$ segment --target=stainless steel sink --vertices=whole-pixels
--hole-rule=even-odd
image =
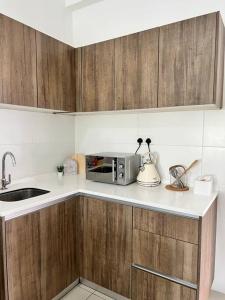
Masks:
[[[40,189],[32,188],[23,188],[25,189],[20,189],[12,191],[1,193],[0,194],[0,201],[8,202],[12,202],[24,200],[30,198],[36,197],[44,194],[49,193],[49,191]]]

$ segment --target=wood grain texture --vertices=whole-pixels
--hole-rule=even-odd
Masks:
[[[157,107],[158,70],[158,42],[159,30],[158,28],[126,36],[115,40],[115,75],[116,93],[115,97],[116,101],[116,110],[129,109],[148,108]]]
[[[158,272],[190,282],[197,284],[197,278],[198,246],[196,245],[185,242],[139,230],[134,230],[133,235],[133,262],[144,267],[148,268],[153,269]]]
[[[37,95],[36,72],[36,53],[35,30],[6,16],[0,14],[0,103],[37,107]]]
[[[126,297],[130,298],[130,277],[132,257],[132,207],[122,205],[105,201],[85,197],[83,200],[83,218],[81,234],[83,238],[82,252],[82,260],[81,277],[86,279],[113,291]]]
[[[75,54],[75,74],[76,92],[76,107],[75,111],[77,112],[81,112],[83,111],[82,104],[82,48],[76,48],[75,50],[74,48]]]
[[[214,13],[202,16],[160,27],[159,50],[159,73],[158,106],[162,107],[186,105],[214,104],[214,80],[215,62],[216,24],[217,14]]]
[[[189,242],[189,243],[198,244],[198,220],[174,215],[170,214],[153,211],[140,208],[134,208],[134,217],[133,221],[134,223],[133,228],[157,234],[167,237],[170,237],[179,240]]]
[[[106,111],[115,109],[115,89],[114,87],[115,59],[114,40],[110,40],[108,41],[99,43],[88,46],[82,48],[82,55],[81,78],[81,93],[82,111],[86,112],[91,111]]]
[[[80,271],[81,277],[100,285],[105,286],[107,285],[105,274],[106,274],[106,243],[107,207],[107,203],[99,200],[90,199],[82,197],[83,199],[83,218],[82,223],[83,227],[81,230],[81,238],[83,242],[83,246],[81,250],[82,258],[82,266]]]
[[[222,108],[223,99],[223,95],[224,75],[224,62],[225,34],[225,30],[222,18],[219,12],[217,14],[217,26],[216,45],[216,49],[215,70],[215,74],[214,93],[215,103],[216,103],[218,107]]]
[[[207,212],[201,220],[201,228],[200,226],[201,237],[199,253],[199,279],[198,277],[199,284],[198,299],[203,300],[208,299],[214,277],[215,259],[216,232],[217,214],[217,200],[213,202],[213,203]]]
[[[42,298],[48,300],[54,297],[73,282],[79,277],[78,263],[78,259],[76,255],[76,210],[77,204],[76,199],[72,199],[44,209],[40,210],[40,231],[41,253],[41,276]]]
[[[33,299],[49,300],[57,295],[74,281],[79,278],[79,268],[78,249],[77,224],[78,226],[77,214],[79,203],[76,198],[73,198],[30,214],[10,220],[6,222],[6,240],[8,287],[9,299],[24,300]]]
[[[40,239],[40,231],[39,233],[40,223],[39,212],[34,213],[10,220],[6,222],[6,242],[7,262],[8,284],[8,294],[10,300],[31,300],[29,299],[38,300],[43,300],[41,293],[41,262]]]
[[[196,300],[196,291],[187,287],[178,284],[159,277],[143,271],[139,270],[135,268],[132,268],[132,300]]]
[[[3,300],[8,299],[7,277],[6,260],[5,233],[5,222],[4,218],[0,218],[0,300]]]
[[[69,111],[74,112],[76,103],[75,74],[75,53],[74,48],[37,31],[36,32],[37,56],[37,73],[38,95],[38,107],[42,108],[46,108],[54,110]]]

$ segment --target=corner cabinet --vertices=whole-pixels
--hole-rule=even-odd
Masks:
[[[114,75],[115,69],[114,40],[104,42],[80,48],[75,50],[77,52],[76,56],[77,72],[77,82],[76,82],[78,94],[77,95],[77,111],[85,112],[102,111],[107,111],[115,109],[115,104],[114,100],[115,96],[115,84]]]
[[[224,54],[224,27],[219,12],[206,15],[160,27],[159,41],[159,72],[158,107],[180,106],[195,105],[214,104],[220,107],[222,104],[223,74]]]
[[[36,31],[37,57],[37,74],[38,96],[38,108],[45,108],[55,110],[68,111],[75,112],[75,57],[74,48],[42,33]]]
[[[155,29],[149,30],[135,34],[126,36],[115,40],[115,96],[116,110],[132,109],[157,108],[158,78],[158,48],[159,28]]]
[[[81,215],[82,217],[81,222],[80,235],[82,243],[80,250],[81,263],[80,276],[85,279],[123,296],[130,298],[130,292],[131,290],[130,283],[132,256],[132,207],[102,200],[94,199],[95,198],[81,197]]]

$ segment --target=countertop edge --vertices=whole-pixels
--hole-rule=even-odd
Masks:
[[[153,204],[149,205],[143,202],[132,199],[126,199],[125,197],[121,197],[109,195],[102,193],[97,192],[93,192],[82,189],[78,189],[73,191],[56,196],[49,197],[48,201],[44,200],[43,203],[36,203],[38,204],[27,208],[22,208],[16,212],[0,213],[0,217],[5,219],[7,221],[39,210],[64,201],[68,198],[74,197],[83,196],[95,197],[107,201],[118,202],[125,205],[130,205],[134,207],[138,207],[151,210],[177,215],[189,218],[198,219],[204,216],[210,207],[217,197],[217,193],[216,192],[202,214],[195,214],[182,209],[177,210],[165,205]]]

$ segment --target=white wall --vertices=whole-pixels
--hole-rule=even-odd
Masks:
[[[65,0],[21,0],[17,1],[13,0],[0,0],[0,12],[6,15],[49,35],[67,43],[71,45],[73,41],[72,34],[72,16],[71,11],[65,8]]]
[[[163,0],[159,1],[151,0],[105,0],[73,12],[74,45],[77,47],[97,42],[117,37],[155,27],[210,12],[216,11],[220,10],[225,18],[225,4],[224,0],[203,0],[199,1],[193,0]]]
[[[41,113],[0,109],[0,171],[2,162],[1,159],[4,152],[9,151],[13,152],[16,158],[17,163],[16,167],[12,167],[10,158],[7,158],[6,170],[12,174],[12,179],[14,180],[30,176],[57,171],[56,170],[56,166],[62,163],[66,157],[74,153],[74,118],[70,116],[64,116]]]

